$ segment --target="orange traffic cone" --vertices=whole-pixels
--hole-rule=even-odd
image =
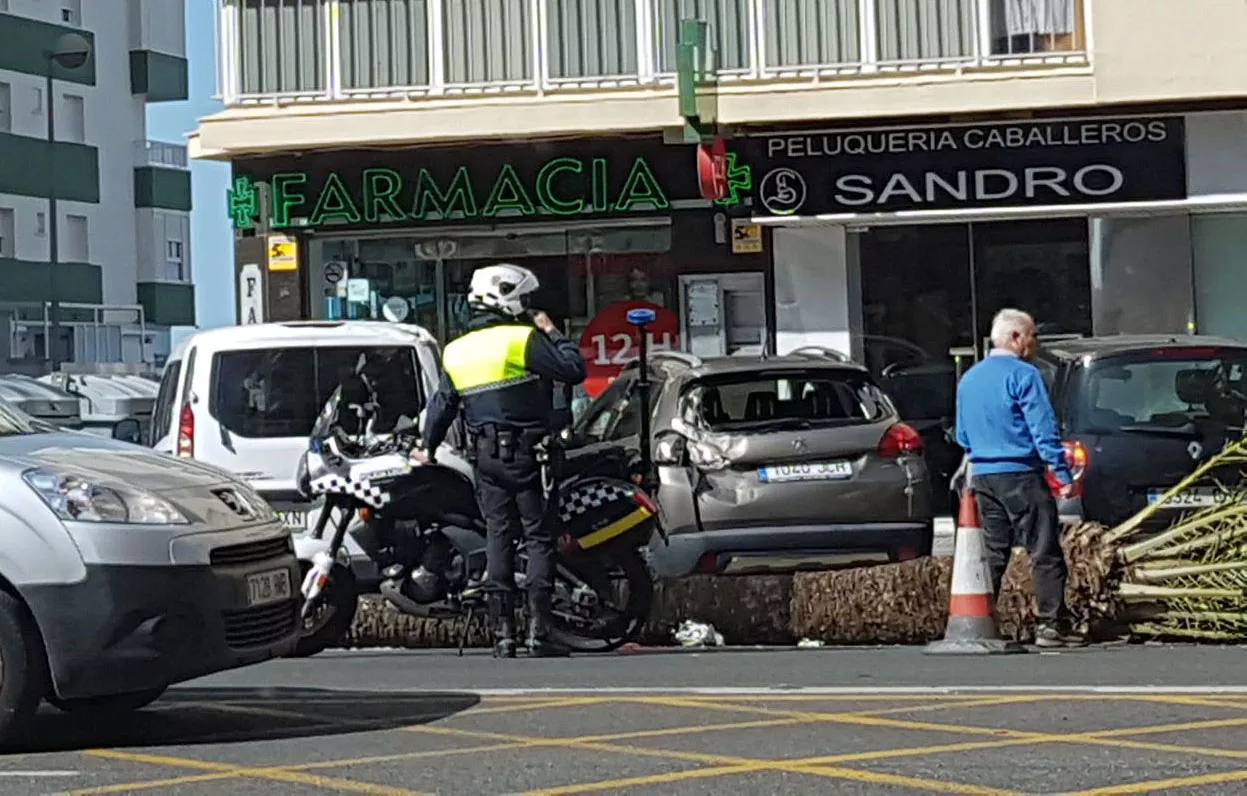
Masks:
[[[973,490],[967,487],[962,493],[956,533],[949,616],[943,639],[929,643],[924,651],[930,654],[1014,654],[1026,651],[1020,644],[1001,639],[996,625],[983,530]]]

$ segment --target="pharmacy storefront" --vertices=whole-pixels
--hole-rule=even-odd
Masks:
[[[318,319],[383,319],[420,324],[445,341],[463,332],[469,315],[464,296],[474,268],[501,261],[517,262],[537,272],[543,286],[535,302],[581,344],[594,374],[593,389],[636,355],[623,315],[640,301],[660,309],[655,345],[712,354],[759,351],[769,327],[769,260],[759,228],[748,223],[747,180],[738,175],[728,196],[717,203],[700,198],[694,147],[669,145],[656,138],[606,139],[424,149],[333,152],[235,162],[232,216],[266,244],[267,269],[298,275],[285,283],[300,292],[299,317]],[[248,264],[254,276],[256,246],[239,239],[239,280]],[[240,303],[240,321],[249,320]]]
[[[754,220],[772,229],[777,332],[781,351],[799,344],[822,344],[853,352],[877,371],[940,371],[947,362],[982,356],[992,315],[1003,306],[1018,306],[1035,314],[1043,335],[1198,332],[1247,336],[1247,267],[1247,114],[1237,112],[1052,119],[976,124],[775,133],[751,138],[738,147],[754,169]]]

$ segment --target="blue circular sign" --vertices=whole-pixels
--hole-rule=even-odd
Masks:
[[[627,312],[626,318],[629,323],[635,326],[640,326],[647,325],[654,322],[656,318],[656,314],[653,309],[645,308],[635,308]]]

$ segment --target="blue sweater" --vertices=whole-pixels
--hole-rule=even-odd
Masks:
[[[1038,367],[1010,353],[996,351],[973,367],[962,377],[958,387],[956,411],[956,438],[971,460],[971,475],[1034,471],[1043,472],[1047,464],[1062,483],[1073,481],[1065,457],[1054,412]]]

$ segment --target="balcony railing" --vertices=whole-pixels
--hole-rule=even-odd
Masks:
[[[188,153],[185,145],[175,143],[156,141],[142,141],[136,143],[136,152],[135,165],[140,167],[149,166],[160,166],[174,168],[188,168]]]
[[[675,77],[679,20],[692,16],[709,22],[721,80],[820,79],[849,74],[963,69],[1038,63],[1083,63],[1083,0],[220,0],[220,95],[227,103],[533,92],[671,84]]]

